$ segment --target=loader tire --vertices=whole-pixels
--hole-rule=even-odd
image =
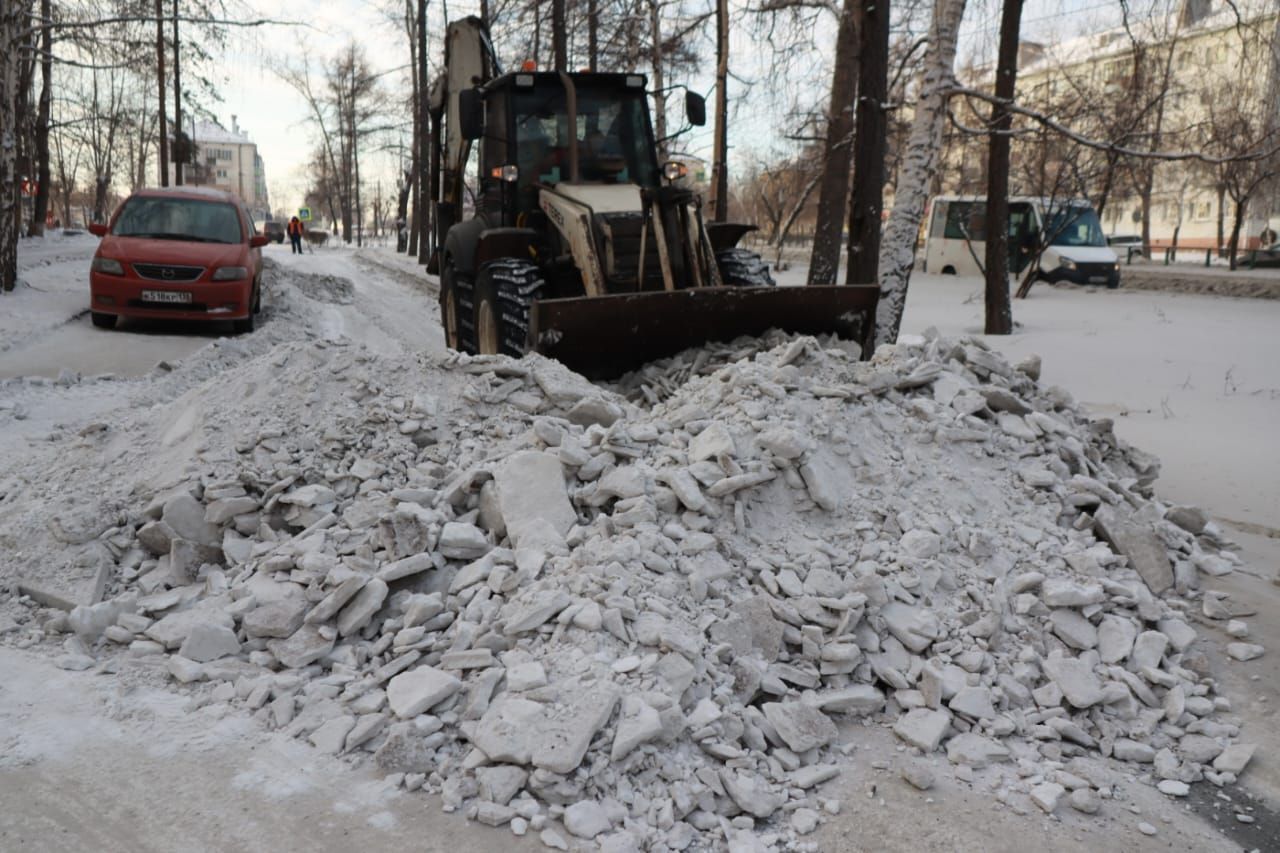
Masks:
[[[476,286],[476,316],[477,342],[482,353],[500,353],[518,358],[531,350],[534,342],[529,337],[530,307],[541,294],[546,282],[537,266],[528,261],[516,258],[501,258],[484,264],[478,272]]]
[[[733,287],[770,287],[777,285],[770,274],[768,265],[756,252],[740,247],[734,247],[716,253],[716,258],[724,284]]]
[[[476,353],[473,312],[474,286],[470,281],[458,274],[451,259],[446,258],[441,271],[441,291],[440,295],[441,319],[447,346],[458,351],[472,354]]]

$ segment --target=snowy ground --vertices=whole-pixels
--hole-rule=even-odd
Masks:
[[[370,770],[353,771],[279,736],[264,734],[242,720],[188,715],[178,699],[154,685],[120,683],[108,677],[61,672],[36,654],[0,649],[0,803],[0,849],[286,849],[304,839],[316,849],[392,848],[431,838],[427,849],[522,849],[506,831],[489,831],[440,814],[437,804],[383,790]],[[1247,557],[1264,577],[1231,577],[1224,585],[1261,603],[1263,618],[1251,620],[1268,649],[1280,649],[1275,588],[1267,583],[1280,567],[1280,488],[1274,424],[1280,423],[1280,339],[1280,302],[1038,286],[1029,300],[1015,302],[1016,334],[989,342],[1012,359],[1033,352],[1044,357],[1044,379],[1064,386],[1096,415],[1115,418],[1119,435],[1163,459],[1159,491],[1166,499],[1203,506],[1243,540]],[[412,263],[387,251],[322,250],[299,258],[271,245],[265,321],[254,335],[228,341],[221,331],[146,325],[103,333],[87,321],[87,264],[96,240],[83,235],[22,244],[22,288],[0,299],[0,377],[38,377],[0,384],[0,490],[10,465],[33,443],[77,431],[126,407],[141,409],[177,398],[217,371],[287,341],[348,336],[385,355],[444,349],[433,287]],[[1237,849],[1268,845],[1246,835],[1235,844],[1152,791],[1133,806],[1160,830],[1153,839],[1132,831],[1139,818],[1091,821],[1072,813],[1059,820],[992,809],[990,799],[947,779],[924,811],[896,776],[876,772],[867,764],[900,748],[884,730],[868,730],[859,771],[839,781],[845,813],[815,837],[824,849],[863,849],[870,831],[878,849]],[[1280,791],[1280,730],[1272,717],[1279,674],[1274,650],[1245,670],[1237,664],[1227,677],[1267,754],[1256,759],[1249,778],[1272,801]],[[949,335],[977,333],[982,321],[981,285],[977,280],[916,276],[903,331],[916,334],[932,326]],[[177,818],[156,821],[153,808],[157,787],[182,803]],[[20,552],[20,544],[0,525],[0,549]]]

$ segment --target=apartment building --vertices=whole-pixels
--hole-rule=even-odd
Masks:
[[[1052,133],[1034,134],[1034,123],[1020,118],[1016,125],[1028,131],[1014,141],[1010,191],[1037,196],[1083,195],[1103,204],[1103,227],[1112,235],[1142,235],[1146,218],[1151,246],[1214,249],[1228,242],[1236,213],[1236,198],[1247,195],[1239,240],[1242,248],[1254,247],[1280,229],[1280,180],[1268,176],[1280,170],[1280,155],[1232,165],[1216,165],[1189,159],[1149,160],[1125,155],[1124,151],[1197,151],[1217,156],[1280,150],[1280,83],[1277,79],[1277,18],[1275,6],[1259,0],[1185,0],[1173,13],[1054,44],[1022,43],[1020,50],[1017,102],[1050,116],[1093,140],[1116,143],[1117,150],[1083,149]],[[951,131],[943,191],[984,192],[985,138]],[[964,77],[989,83],[992,69],[973,69]]]
[[[264,163],[254,142],[238,125],[237,117],[233,115],[230,131],[213,122],[196,122],[192,135],[197,147],[197,162],[188,166],[185,178],[187,184],[215,187],[236,193],[244,202],[257,223],[270,218],[271,210],[266,183]]]

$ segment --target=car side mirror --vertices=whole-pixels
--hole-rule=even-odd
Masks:
[[[700,127],[706,125],[706,103],[704,97],[694,92],[686,90],[685,105],[687,119],[691,125]]]
[[[459,127],[462,137],[466,140],[474,140],[482,137],[484,120],[483,111],[483,99],[481,91],[477,88],[465,89],[459,93]]]
[[[265,235],[254,234],[256,235],[251,236],[249,243],[251,248],[260,248],[266,246],[271,240]]]
[[[94,235],[100,237],[105,236],[108,232],[108,226],[103,223],[91,223],[88,227],[89,232]]]

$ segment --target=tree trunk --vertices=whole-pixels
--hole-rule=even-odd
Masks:
[[[716,17],[717,33],[716,44],[717,58],[713,160],[713,170],[711,186],[711,217],[713,221],[727,222],[728,191],[727,170],[727,86],[729,51],[729,33],[728,0],[716,0]]]
[[[16,216],[19,191],[16,160],[17,94],[20,58],[17,48],[19,33],[24,21],[23,6],[18,3],[6,3],[0,7],[0,291],[9,292],[16,288],[17,272],[17,223]]]
[[[158,115],[159,135],[158,139],[159,157],[160,187],[169,187],[169,163],[167,118],[165,101],[166,97],[166,83],[163,5],[163,0],[155,0],[157,69]]]
[[[598,66],[598,56],[599,0],[588,0],[587,8],[588,26],[588,68],[593,73],[597,72]]]
[[[878,264],[881,237],[887,125],[886,113],[890,8],[889,0],[864,0],[862,23],[859,34],[860,52],[858,91],[854,145],[854,178],[850,205],[847,284],[875,284],[878,280]]]
[[[1228,247],[1229,268],[1233,271],[1237,269],[1237,252],[1239,244],[1239,238],[1244,220],[1247,207],[1247,198],[1235,203],[1233,222]]]
[[[51,0],[41,0],[41,89],[35,131],[35,153],[37,161],[37,191],[33,205],[33,215],[29,230],[29,236],[43,236],[45,229],[45,224],[49,209],[50,190],[49,137],[52,66],[52,44],[51,31],[52,5]]]
[[[841,247],[841,238],[848,199],[854,105],[858,67],[858,46],[859,0],[845,0],[838,30],[821,175],[814,236],[807,281],[811,285],[831,285],[837,281]]]
[[[430,230],[433,223],[436,192],[434,169],[424,174],[431,160],[430,151],[430,124],[427,105],[430,83],[427,78],[427,67],[426,0],[417,0],[417,20],[419,97],[415,107],[418,119],[419,132],[415,156],[416,170],[415,182],[418,187],[415,206],[418,263],[426,265],[430,256]]]
[[[650,55],[652,69],[654,100],[654,128],[657,141],[658,157],[660,162],[666,159],[666,99],[663,68],[664,58],[661,37],[661,31],[658,0],[649,0],[651,36],[652,41]]]
[[[1154,164],[1145,164],[1144,178],[1140,188],[1142,255],[1150,260],[1151,254],[1150,246],[1151,238],[1151,211],[1154,177]]]
[[[554,59],[554,71],[568,71],[567,52],[567,35],[565,5],[566,0],[552,0],[552,32]]]
[[[138,155],[132,178],[132,190],[136,191],[146,186],[146,172],[148,156],[147,151],[148,141],[148,118],[145,106],[145,95],[143,95],[141,105],[139,109],[138,130]]]
[[[1217,243],[1215,249],[1215,253],[1221,256],[1222,248],[1225,243],[1225,218],[1226,188],[1225,184],[1219,184],[1217,188]]]
[[[173,0],[173,20],[172,24],[174,59],[174,116],[173,121],[175,142],[182,138],[183,132],[182,119],[180,63],[179,18],[178,0]],[[175,186],[184,186],[184,161],[190,154],[186,145],[181,145],[173,158],[174,164]]]
[[[420,180],[421,168],[418,160],[421,135],[423,131],[420,101],[425,90],[425,81],[420,80],[418,62],[418,21],[412,0],[407,0],[408,12],[413,16],[410,31],[410,40],[412,115],[412,136],[409,168],[405,175],[405,182],[398,195],[397,218],[397,236],[396,251],[409,253],[416,256],[418,247],[418,218],[421,214]],[[412,206],[411,215],[409,208],[410,202]]]
[[[820,173],[814,175],[806,184],[800,196],[785,219],[774,228],[775,234],[774,243],[775,255],[774,268],[780,269],[781,265],[783,245],[794,223],[812,195],[820,180]]]
[[[996,103],[993,107],[990,124],[992,131],[989,141],[985,270],[986,285],[985,304],[985,333],[1005,335],[1013,332],[1008,275],[1008,191],[1010,160],[1010,131],[1013,116],[1006,106],[1015,95],[1020,22],[1023,0],[1004,0],[1001,23],[995,86]]]
[[[932,25],[923,64],[919,95],[902,162],[902,170],[880,253],[880,299],[877,310],[876,344],[896,343],[904,313],[909,283],[914,264],[919,227],[934,179],[938,172],[946,120],[947,88],[952,82],[958,32],[967,0],[935,0]]]
[[[1114,179],[1115,162],[1109,153],[1106,159],[1106,166],[1103,171],[1102,182],[1095,206],[1095,211],[1100,221],[1101,221],[1107,206]]]

